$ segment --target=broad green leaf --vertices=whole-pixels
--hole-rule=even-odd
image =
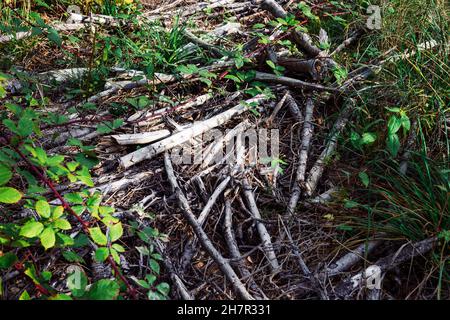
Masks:
[[[7,269],[14,265],[14,263],[18,260],[17,256],[13,253],[12,252],[8,252],[0,256],[0,269]]]
[[[68,193],[64,195],[65,200],[66,200],[71,203],[76,204],[81,204],[83,203],[83,199],[80,195],[79,193]]]
[[[47,201],[43,200],[40,200],[36,202],[35,207],[37,213],[43,218],[49,218],[51,213],[51,209],[49,204]]]
[[[48,31],[47,38],[52,42],[55,44],[60,47],[62,44],[62,40],[58,33],[55,29],[51,28],[49,28]]]
[[[364,145],[371,144],[376,141],[376,135],[375,133],[367,132],[363,134],[361,138],[361,145]]]
[[[366,172],[360,172],[358,175],[361,181],[365,187],[369,187],[368,186],[370,182],[370,179]]]
[[[92,285],[88,295],[89,299],[96,300],[112,300],[116,298],[119,294],[119,288],[120,290],[119,284],[113,280],[103,279],[101,279]]]
[[[63,251],[62,254],[65,259],[69,262],[75,262],[84,263],[84,259],[80,256],[74,252],[72,251]]]
[[[38,160],[41,165],[45,165],[47,162],[47,155],[44,149],[38,147],[38,148],[35,149],[37,158]]]
[[[112,247],[114,249],[118,252],[122,253],[125,252],[125,248],[122,246],[118,244],[113,244]]]
[[[69,295],[63,294],[55,294],[57,295],[48,298],[48,300],[54,300],[65,301],[69,301],[73,300]]]
[[[70,230],[72,227],[70,223],[65,219],[58,219],[53,222],[54,226],[62,230]]]
[[[23,117],[19,120],[18,125],[18,133],[23,137],[29,136],[33,131],[33,122],[30,118],[26,117]]]
[[[52,227],[48,227],[44,229],[44,230],[40,235],[41,244],[43,245],[46,250],[50,248],[54,247],[56,240],[55,236],[55,232]]]
[[[402,124],[402,122],[400,118],[394,115],[390,117],[388,123],[388,135],[391,136],[397,132],[400,128]]]
[[[99,227],[93,227],[95,228],[90,228],[89,231],[92,239],[95,243],[99,245],[104,246],[107,244],[107,239]]]
[[[31,238],[39,236],[44,228],[43,224],[39,222],[35,221],[29,221],[31,222],[27,222],[24,226],[22,226],[20,231],[20,235],[29,238]]]
[[[140,286],[146,289],[150,289],[150,285],[144,280],[139,279],[134,276],[129,277],[134,281]]]
[[[9,167],[1,163],[0,164],[0,186],[6,184],[12,177],[12,172]]]
[[[61,217],[64,213],[64,209],[63,206],[58,206],[54,208],[52,216],[53,219],[57,219]]]
[[[152,259],[149,259],[149,265],[152,270],[157,274],[161,273],[160,272],[160,268],[159,264],[156,260]]]
[[[109,254],[109,252],[108,248],[104,247],[99,247],[95,252],[95,258],[98,262],[102,262],[106,260],[108,258]]]
[[[79,267],[76,267],[73,272],[68,277],[66,282],[67,286],[72,293],[73,297],[80,297],[84,295],[85,293],[88,282],[87,276],[85,274]]]
[[[27,291],[25,289],[20,296],[19,299],[20,300],[31,300],[31,298]]]
[[[109,230],[109,235],[112,243],[118,240],[123,234],[123,227],[121,222],[118,223],[113,225],[112,225]]]
[[[170,288],[169,284],[168,284],[164,282],[161,283],[156,286],[156,289],[162,294],[166,296],[167,296],[170,290]]]
[[[11,204],[16,203],[22,198],[22,194],[17,190],[13,188],[9,187],[0,187],[0,203],[4,203]]]
[[[388,136],[386,142],[387,148],[390,153],[393,157],[396,157],[400,148],[400,143],[399,138],[397,134],[393,134]]]

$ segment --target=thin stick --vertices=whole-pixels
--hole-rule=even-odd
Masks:
[[[179,204],[186,219],[193,229],[202,245],[214,260],[225,275],[229,280],[237,293],[242,299],[249,300],[255,299],[250,295],[241,281],[229,263],[214,246],[208,236],[199,224],[188,203],[187,199],[181,190],[176,179],[169,154],[166,152],[164,155],[165,166],[169,182],[179,201]]]
[[[340,134],[346,125],[355,105],[355,101],[352,99],[348,99],[345,103],[344,109],[339,117],[336,121],[332,129],[327,143],[324,150],[316,161],[314,165],[310,171],[305,185],[305,194],[309,197],[311,197],[315,190],[324,170],[326,161],[333,153],[337,145],[337,141]]]

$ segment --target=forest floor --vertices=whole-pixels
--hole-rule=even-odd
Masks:
[[[368,8],[368,1],[179,1],[106,1],[102,3],[57,0],[29,2],[31,7],[1,3],[0,44],[0,299],[387,299],[450,299],[450,293],[449,132],[449,73],[448,8],[440,0],[378,1]]]

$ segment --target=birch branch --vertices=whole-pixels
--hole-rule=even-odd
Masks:
[[[202,245],[218,265],[219,267],[228,279],[238,295],[243,299],[248,300],[253,300],[254,298],[250,295],[241,281],[229,263],[214,246],[208,236],[199,224],[188,203],[187,199],[181,190],[176,179],[169,154],[166,151],[164,158],[165,166],[169,182],[179,201],[179,204],[186,219],[193,229]]]
[[[337,88],[327,87],[319,84],[311,83],[292,78],[283,76],[278,76],[273,74],[261,72],[256,72],[254,80],[259,81],[275,83],[282,84],[295,88],[301,89],[316,90],[321,91],[336,92],[340,91]]]
[[[355,105],[355,101],[352,99],[348,99],[345,104],[344,109],[339,117],[336,121],[332,129],[330,134],[329,139],[324,149],[312,168],[309,173],[307,180],[305,184],[305,193],[309,198],[313,194],[321,177],[324,170],[327,159],[334,153],[337,143],[338,138],[340,134],[346,125]]]
[[[294,212],[299,200],[301,192],[301,184],[303,184],[305,177],[306,167],[310,143],[311,138],[313,133],[313,126],[312,121],[313,119],[314,105],[311,98],[308,98],[306,104],[305,119],[302,132],[301,148],[299,158],[299,165],[297,169],[296,176],[293,186],[292,191],[291,197],[289,201],[287,210],[285,215],[292,215]]]
[[[194,124],[189,128],[181,131],[167,138],[131,153],[120,158],[120,162],[123,167],[127,168],[144,160],[150,159],[156,155],[160,154],[174,147],[186,142],[195,137],[203,133],[221,125],[227,122],[234,117],[248,110],[247,105],[240,104],[211,118],[203,121],[200,121]],[[267,98],[261,95],[254,98],[247,100],[246,104],[255,102],[258,103],[263,101]]]

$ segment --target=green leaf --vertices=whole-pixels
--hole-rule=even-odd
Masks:
[[[99,227],[94,227],[96,228],[90,228],[89,231],[92,239],[95,243],[99,245],[104,246],[107,244],[107,239]]]
[[[119,286],[115,281],[106,279],[101,279],[92,285],[88,295],[89,299],[96,300],[112,300],[116,298],[118,296],[120,287]]]
[[[120,221],[119,223],[112,225],[109,230],[109,235],[112,243],[118,240],[123,234],[123,229],[122,224]]]
[[[20,231],[20,235],[29,238],[31,238],[39,236],[44,228],[43,224],[39,222],[35,221],[31,221],[22,226]]]
[[[33,121],[28,117],[23,117],[19,120],[18,125],[18,134],[22,136],[23,137],[29,136],[32,133],[33,129]]]
[[[37,213],[43,218],[49,218],[51,213],[51,209],[50,206],[47,201],[43,200],[40,200],[36,202],[35,207]]]
[[[73,204],[81,204],[83,203],[83,199],[79,193],[68,193],[64,195],[64,199]]]
[[[16,203],[22,198],[22,194],[17,190],[13,188],[9,187],[0,187],[0,203],[4,203],[11,204]]]
[[[6,184],[12,177],[12,172],[9,167],[1,163],[0,164],[0,186]]]
[[[401,122],[402,127],[406,130],[404,131],[409,131],[411,126],[411,123],[409,117],[405,114],[401,114],[400,120]]]
[[[366,172],[360,172],[358,175],[361,181],[365,187],[369,187],[368,186],[370,182],[370,179]]]
[[[99,247],[95,252],[95,258],[98,262],[102,262],[106,260],[108,258],[109,254],[109,252],[108,248],[104,247]]]
[[[397,134],[392,134],[387,137],[386,144],[388,150],[393,157],[396,157],[400,148],[400,143],[399,138]]]
[[[351,200],[346,200],[344,206],[344,207],[349,209],[357,207],[360,205],[359,203]]]
[[[69,301],[73,300],[69,295],[63,294],[55,294],[57,295],[48,298],[48,300],[54,301],[52,300],[61,301]]]
[[[84,263],[84,259],[80,256],[74,252],[72,251],[63,251],[62,254],[65,259],[69,262],[75,262]]]
[[[20,296],[19,299],[20,300],[31,300],[31,298],[27,291],[25,289]]]
[[[62,40],[58,33],[55,29],[51,28],[49,28],[48,31],[47,38],[52,42],[58,46],[61,47],[62,43]]]
[[[164,282],[161,283],[156,286],[156,289],[162,294],[166,296],[167,296],[170,290],[170,288],[169,284],[168,284]]]
[[[52,227],[48,227],[44,229],[44,230],[40,235],[41,244],[43,245],[46,250],[50,248],[54,247],[56,240],[55,236],[55,232]]]
[[[125,248],[122,246],[118,244],[113,244],[112,247],[113,248],[118,252],[122,253],[125,252]]]
[[[273,69],[276,69],[276,65],[270,60],[267,60],[266,63],[268,65]]]
[[[17,256],[13,253],[12,252],[8,252],[0,256],[0,269],[7,269],[14,265],[14,263],[18,260]]]
[[[53,223],[55,227],[60,229],[63,230],[68,230],[72,229],[71,224],[65,219],[58,219],[53,222]]]
[[[388,123],[388,135],[391,136],[395,134],[400,128],[402,124],[402,122],[400,118],[394,115],[390,117]]]
[[[69,289],[74,297],[80,297],[84,295],[86,290],[86,287],[88,283],[88,280],[85,274],[81,269],[82,268],[75,268],[74,272],[68,276],[66,283]]]
[[[150,285],[144,280],[138,279],[134,276],[131,276],[131,279],[134,281],[140,286],[146,289],[150,289]]]
[[[362,135],[360,143],[361,145],[365,145],[374,143],[376,140],[376,135],[375,133],[367,132]]]
[[[152,270],[157,274],[161,273],[160,272],[160,268],[159,264],[156,260],[152,259],[149,259],[149,265]]]
[[[41,165],[45,165],[47,162],[47,156],[46,151],[39,147],[35,149],[37,158],[39,162]]]
[[[64,213],[64,209],[63,206],[58,206],[54,208],[52,216],[53,219],[57,219],[61,217]]]

